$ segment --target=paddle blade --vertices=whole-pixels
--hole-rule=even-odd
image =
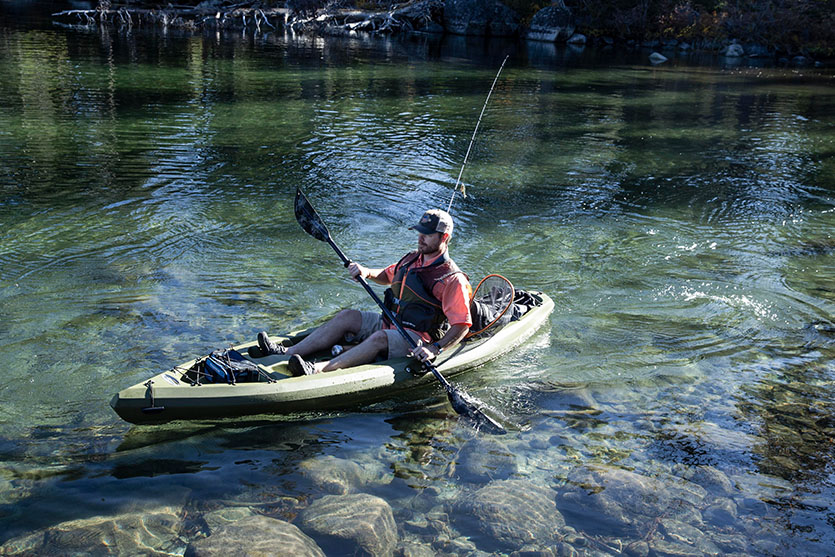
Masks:
[[[460,415],[465,416],[474,422],[475,427],[480,430],[492,434],[504,434],[508,432],[498,421],[484,412],[484,405],[479,401],[465,392],[450,387],[447,391],[450,402],[454,410]]]
[[[300,189],[297,188],[294,207],[296,219],[300,225],[308,234],[321,241],[326,242],[330,239],[330,235],[326,226],[314,208]]]

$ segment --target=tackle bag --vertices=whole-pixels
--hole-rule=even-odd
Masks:
[[[257,382],[261,372],[258,366],[247,359],[237,351],[231,348],[215,350],[195,366],[195,378],[198,383],[226,383],[233,384],[239,382]]]

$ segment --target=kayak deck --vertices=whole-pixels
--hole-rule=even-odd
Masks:
[[[413,358],[398,358],[310,376],[292,377],[287,369],[287,357],[275,355],[255,359],[248,355],[248,348],[257,344],[253,341],[233,347],[259,367],[261,372],[257,381],[229,383],[196,384],[187,373],[201,358],[197,358],[127,388],[114,395],[110,403],[114,410],[122,419],[135,424],[148,424],[182,420],[212,419],[257,414],[288,414],[302,412],[346,409],[396,396],[406,391],[438,382],[431,373],[415,374],[422,366]],[[470,338],[433,360],[439,371],[448,378],[477,367],[517,347],[538,330],[553,310],[553,301],[544,293],[532,293],[543,302],[526,313],[518,320],[508,323],[486,338]],[[314,329],[271,338],[288,346],[298,342]],[[326,359],[322,353],[318,359]]]

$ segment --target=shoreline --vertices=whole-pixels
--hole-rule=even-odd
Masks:
[[[106,0],[102,0],[97,7],[66,10],[50,13],[53,23],[85,27],[108,26],[123,30],[152,27],[163,29],[177,28],[191,31],[212,30],[239,30],[263,33],[283,28],[302,34],[351,37],[409,35],[451,35],[492,39],[514,40],[521,43],[529,41],[581,48],[588,46],[634,51],[649,49],[648,60],[654,65],[663,64],[673,55],[690,52],[704,53],[742,61],[747,60],[770,61],[782,66],[809,67],[831,67],[834,58],[826,53],[816,53],[804,48],[793,51],[767,47],[755,41],[737,38],[701,37],[692,39],[632,38],[612,36],[597,28],[575,25],[573,17],[564,5],[552,5],[539,11],[526,27],[511,21],[509,13],[493,17],[480,14],[451,14],[450,7],[441,0],[421,0],[388,10],[362,10],[354,8],[299,10],[290,4],[280,7],[265,7],[259,3],[202,2],[196,6],[177,6],[170,4],[165,8],[150,7],[146,4],[111,4]],[[466,0],[445,0],[453,3]]]

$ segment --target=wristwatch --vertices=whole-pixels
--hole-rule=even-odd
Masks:
[[[439,355],[441,354],[443,350],[441,346],[440,346],[438,342],[433,342],[431,345],[435,347],[437,350],[437,354]]]

